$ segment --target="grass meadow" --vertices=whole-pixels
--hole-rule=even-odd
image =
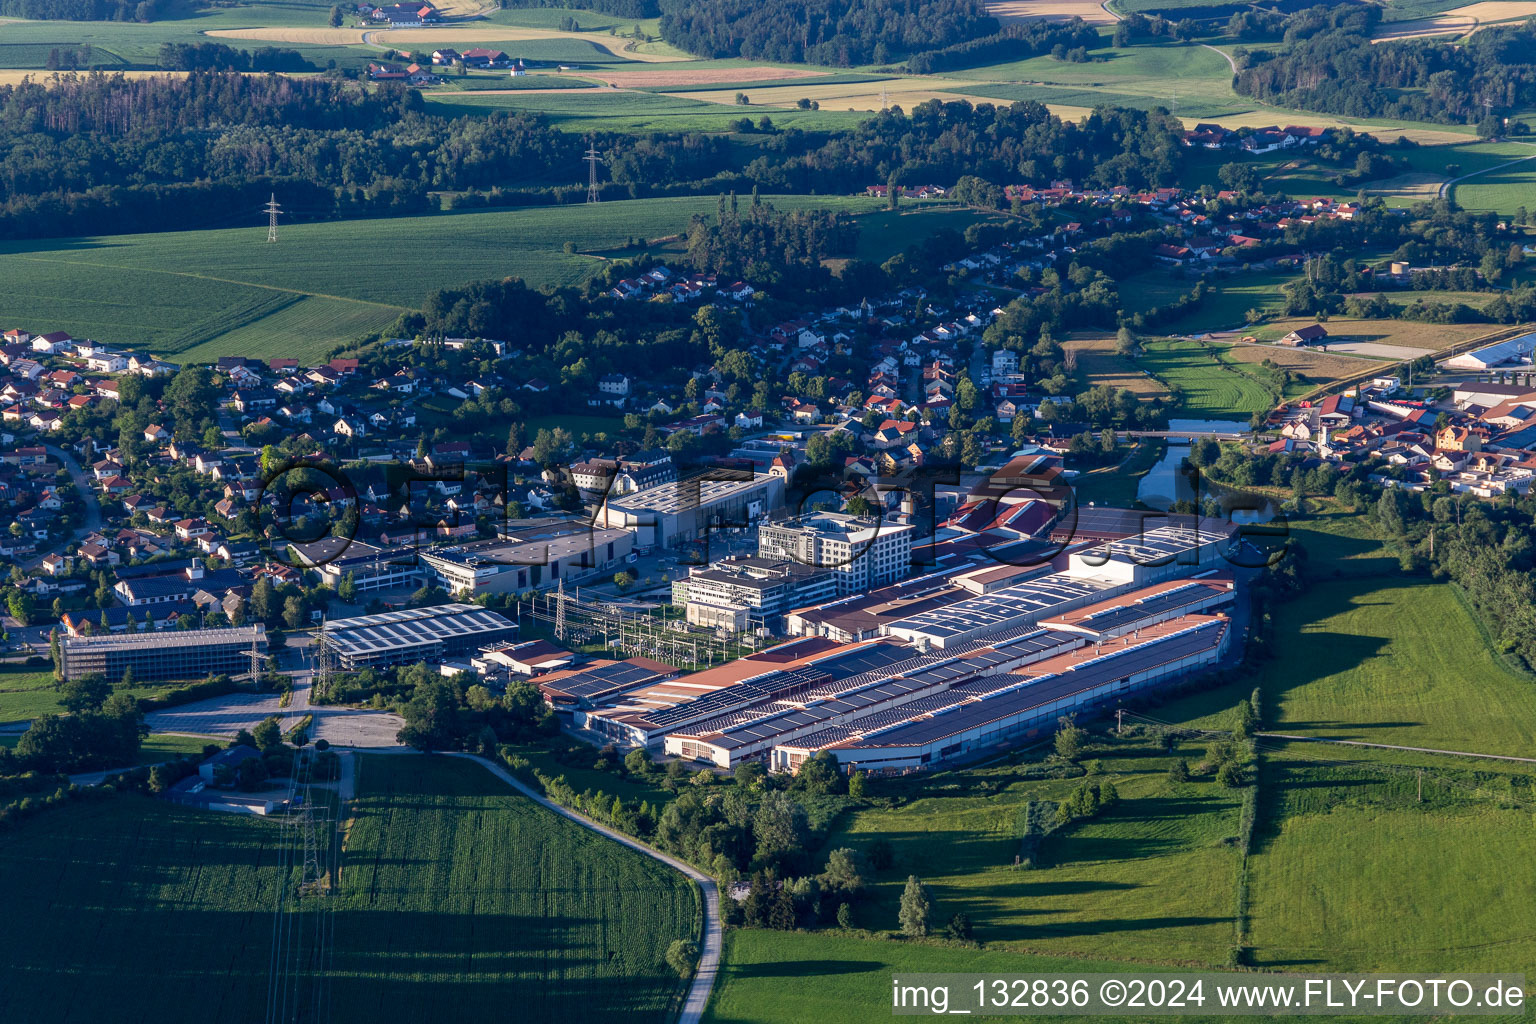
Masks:
[[[30,668],[16,664],[0,664],[0,722],[26,721],[46,714],[53,714],[61,709],[51,668]]]
[[[1451,585],[1410,578],[1354,578],[1317,583],[1304,598],[1278,609],[1276,635],[1298,638],[1299,643],[1283,645],[1276,660],[1264,665],[1258,677],[1267,703],[1274,708],[1273,730],[1292,734],[1527,757],[1536,744],[1536,684],[1506,667],[1489,649]]]
[[[713,213],[716,197],[687,197],[281,226],[279,243],[268,244],[262,226],[77,239],[0,242],[0,303],[15,321],[150,350],[181,361],[206,360],[230,353],[316,358],[331,348],[384,329],[404,310],[417,308],[430,290],[516,275],[536,286],[580,283],[602,264],[582,251],[611,249],[633,236],[659,237],[683,231],[691,215]],[[436,238],[433,254],[406,276],[366,260],[337,259],[337,254],[414,250]],[[879,201],[862,197],[769,196],[778,205],[844,209],[853,212],[880,209]],[[578,251],[563,252],[567,240]]]
[[[1216,353],[1225,347],[1208,348],[1196,342],[1172,340],[1145,343],[1139,364],[1179,392],[1179,408],[1185,412],[1212,415],[1249,414],[1269,409],[1275,404],[1273,394],[1256,376],[1232,362],[1221,359]]]
[[[1012,861],[1020,846],[1014,820],[1023,802],[1031,798],[1060,800],[1079,784],[1079,779],[1035,781],[1009,765],[955,772],[918,790],[894,809],[872,808],[856,811],[825,845],[861,848],[881,838],[892,842],[896,860],[854,910],[855,926],[875,930],[896,928],[900,892],[909,874],[918,874],[929,888],[934,922],[940,926],[956,913],[966,913],[987,946],[1041,953],[1212,964],[1221,964],[1232,941],[1236,859],[1224,840],[1237,830],[1237,795],[1207,779],[1174,785],[1165,778],[1172,756],[1141,739],[1125,739],[1095,747],[1090,755],[1119,789],[1122,801],[1111,811],[1053,834],[1043,847],[1036,870],[1015,870]],[[1177,754],[1197,761],[1202,748],[1191,745]]]
[[[696,931],[699,910],[695,891],[680,875],[529,803],[474,763],[404,756],[363,759],[358,797],[342,856],[339,894],[330,898],[327,984],[317,987],[303,966],[317,948],[318,899],[275,919],[277,888],[295,876],[281,852],[293,839],[279,822],[187,809],[132,794],[78,803],[45,812],[0,836],[0,876],[6,879],[8,924],[0,941],[0,997],[17,1020],[260,1020],[267,1011],[274,923],[280,919],[300,966],[281,975],[296,1007],[315,1000],[337,1021],[488,1019],[514,1005],[522,1021],[668,1020],[681,986],[662,960],[669,941]]]

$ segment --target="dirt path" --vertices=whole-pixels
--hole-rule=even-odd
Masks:
[[[1536,763],[1536,758],[1523,757],[1441,749],[1346,740],[1262,732],[1255,733],[1255,735],[1269,738],[1305,742],[1325,743],[1360,747],[1425,753],[1525,763]]]

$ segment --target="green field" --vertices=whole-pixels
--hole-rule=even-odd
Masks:
[[[580,283],[601,264],[583,251],[611,249],[636,235],[659,237],[682,231],[693,214],[714,212],[716,197],[687,197],[281,226],[279,243],[270,246],[261,226],[81,239],[0,243],[0,305],[15,322],[147,349],[173,359],[206,361],[228,352],[309,358],[387,327],[404,310],[418,307],[430,290],[517,275],[536,285]],[[859,197],[769,196],[778,205],[863,211],[881,208],[877,200]],[[338,253],[381,253],[422,249],[430,243],[431,255],[401,275],[387,262],[338,258]],[[561,251],[568,240],[579,252]]]
[[[0,722],[22,721],[58,712],[60,707],[51,668],[36,669],[14,664],[0,665]]]
[[[783,1024],[811,1021],[833,1024],[865,1024],[891,1015],[891,976],[900,973],[1061,973],[1126,971],[1146,974],[1144,965],[1111,962],[1097,956],[1087,959],[1031,955],[939,945],[884,941],[855,934],[825,933],[786,933],[740,928],[726,933],[725,952],[705,1021],[711,1024]],[[1086,1024],[1106,1024],[1126,1017],[1072,1017]],[[1019,1021],[1019,1017],[967,1017],[971,1020]]]
[[[332,898],[323,1016],[339,1021],[490,1019],[515,1007],[520,1021],[668,1020],[680,983],[661,961],[671,939],[694,934],[698,919],[697,893],[679,874],[525,801],[476,764],[444,758],[374,757],[363,761],[356,813],[342,857],[340,894]],[[16,1020],[260,1020],[267,1009],[277,884],[293,877],[278,861],[285,831],[275,822],[187,809],[130,794],[51,810],[0,836],[0,876],[6,879],[8,926],[0,940],[0,996]],[[279,917],[298,956],[297,983],[287,987],[306,1014],[316,991],[302,967],[315,943],[319,898],[306,898],[301,909]]]
[[[1536,961],[1536,874],[1510,867],[1524,863],[1533,828],[1528,777],[1514,789],[1494,776],[1472,776],[1463,770],[1468,764],[1441,757],[1427,766],[1421,803],[1415,771],[1383,769],[1384,760],[1365,768],[1330,764],[1331,758],[1352,755],[1335,747],[1322,756],[1308,744],[1291,744],[1267,762],[1266,781],[1273,796],[1259,853],[1252,861],[1252,934],[1259,966],[1290,970],[1376,971],[1528,971]],[[1506,805],[1500,795],[1514,792],[1527,803],[1524,809]]]
[[[1180,392],[1179,408],[1184,412],[1214,415],[1244,415],[1269,409],[1274,405],[1273,395],[1257,378],[1237,364],[1220,361],[1206,347],[1192,341],[1158,341],[1145,344],[1137,363]],[[1214,346],[1217,352],[1223,347]]]
[[[1489,170],[1466,182],[1453,186],[1451,190],[1452,199],[1468,210],[1491,210],[1506,216],[1513,216],[1519,208],[1536,209],[1536,148],[1522,147],[1534,158],[1521,163],[1495,170]]]
[[[1032,780],[1008,765],[952,773],[939,783],[894,809],[872,808],[857,811],[825,845],[861,848],[878,839],[891,841],[896,861],[855,909],[854,924],[871,930],[895,929],[900,891],[909,873],[918,873],[929,888],[935,922],[944,923],[956,912],[969,916],[979,941],[1029,952],[1220,964],[1233,936],[1235,857],[1223,840],[1236,829],[1237,797],[1209,779],[1171,785],[1165,775],[1173,757],[1141,740],[1125,740],[1091,752],[1119,789],[1121,802],[1111,811],[1056,833],[1043,845],[1037,870],[1015,870],[1012,860],[1019,847],[1014,818],[1025,799],[1063,799],[1081,780]],[[1204,748],[1190,746],[1178,752],[1194,762]]]
[[[1392,581],[1347,578],[1315,585],[1303,599],[1284,605],[1276,619],[1276,635],[1299,638],[1297,643],[1281,645],[1279,659],[1264,666],[1259,678],[1267,702],[1277,710],[1272,728],[1284,733],[1528,757],[1536,742],[1536,683],[1505,668],[1491,653],[1450,585],[1411,579]]]
[[[576,93],[569,90],[542,90],[536,94],[491,95],[450,92],[427,93],[428,110],[452,116],[482,114],[497,110],[518,110],[538,113],[560,129],[582,132],[594,130],[638,132],[728,131],[744,116],[754,124],[765,115],[780,129],[798,128],[810,131],[851,128],[870,117],[868,113],[829,110],[809,111],[776,108],[740,107],[662,93],[627,90]]]

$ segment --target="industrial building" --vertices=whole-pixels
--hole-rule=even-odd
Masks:
[[[633,531],[636,545],[644,552],[654,548],[668,548],[703,538],[711,531],[748,526],[766,516],[783,502],[784,480],[776,476],[758,476],[748,480],[680,480],[646,488],[629,495],[608,498],[598,510],[595,525],[618,530]]]
[[[814,633],[703,672],[661,682],[653,695],[641,679],[622,690],[602,687],[585,694],[574,724],[621,744],[664,749],[667,754],[727,768],[755,758],[780,771],[795,771],[806,757],[828,750],[845,766],[875,771],[905,771],[960,757],[1054,726],[1057,716],[1181,677],[1220,660],[1228,645],[1228,621],[1216,612],[1235,598],[1234,578],[1212,564],[1222,545],[1202,543],[1180,526],[1129,542],[1114,541],[1065,553],[1056,565],[1022,573],[1023,581],[989,589],[986,570],[967,569],[965,588],[945,573],[907,582],[874,594],[829,601],[803,622]],[[1167,569],[1187,575],[1139,584],[1135,578],[1143,568],[1151,576]],[[1207,565],[1182,566],[1180,555],[1206,560]]]
[[[624,529],[595,527],[578,517],[563,517],[508,523],[504,537],[452,546],[421,549],[418,557],[425,571],[449,593],[466,598],[486,593],[505,593],[540,589],[618,569],[634,549],[634,534]]]
[[[517,625],[500,614],[470,604],[449,604],[334,620],[327,623],[317,637],[343,670],[354,671],[367,667],[382,667],[438,660],[448,655],[472,651],[516,635]]]
[[[1531,367],[1536,349],[1536,334],[1527,334],[1502,341],[1474,350],[1455,355],[1444,361],[1443,366],[1449,369],[1483,371],[1498,367]]]
[[[1120,643],[1066,650],[1006,675],[989,677],[935,694],[926,704],[896,708],[889,714],[834,726],[774,746],[772,769],[792,772],[808,757],[827,750],[848,770],[887,772],[919,769],[1053,731],[1059,717],[1170,680],[1215,663],[1224,651],[1229,632],[1226,618],[1194,615],[1142,629],[1138,636],[1122,636]]]
[[[339,538],[328,538],[310,545],[289,545],[298,564],[313,567],[324,584],[335,590],[350,573],[357,593],[368,593],[384,589],[403,588],[416,589],[422,584],[424,575],[417,561],[417,551],[411,546],[383,548],[355,540],[344,542]]]
[[[779,632],[785,611],[833,598],[838,592],[833,570],[814,568],[794,561],[752,557],[736,557],[717,561],[706,567],[692,567],[687,576],[674,581],[672,588],[673,604],[685,607],[689,624],[740,632],[760,628]]]
[[[138,682],[199,679],[212,674],[240,675],[250,673],[253,648],[259,658],[265,656],[267,645],[265,626],[258,624],[253,626],[92,636],[65,636],[61,638],[62,670],[66,680],[99,674],[115,684],[129,668]]]
[[[916,528],[909,523],[829,511],[808,514],[792,520],[763,524],[758,530],[758,552],[760,557],[793,560],[803,565],[834,571],[838,595],[856,594],[902,579],[911,570],[911,541]]]

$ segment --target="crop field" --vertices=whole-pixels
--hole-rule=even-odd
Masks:
[[[1112,24],[1116,19],[1095,0],[993,0],[986,4],[988,12],[1002,21],[1034,20],[1044,18],[1062,19],[1080,17],[1090,24]]]
[[[579,251],[610,249],[634,235],[657,237],[682,231],[692,214],[714,212],[714,196],[471,212],[433,216],[284,225],[279,244],[268,244],[261,226],[83,239],[0,243],[0,303],[15,320],[184,358],[202,359],[232,352],[313,355],[388,326],[404,309],[418,307],[429,290],[516,275],[535,285],[580,283],[600,264]],[[436,237],[453,238],[405,277],[337,254],[413,249]],[[768,197],[778,205],[844,209],[854,212],[879,209],[879,201],[862,197]],[[579,253],[563,253],[563,242],[571,241]]]
[[[1476,625],[1450,585],[1407,579],[1385,584],[1380,579],[1345,579],[1316,585],[1303,600],[1284,605],[1277,617],[1277,635],[1297,637],[1300,642],[1281,646],[1277,659],[1264,666],[1259,679],[1268,705],[1276,709],[1273,725],[1276,731],[1305,735],[1487,753],[1527,756],[1536,740],[1536,685],[1511,671],[1489,650]]]
[[[1269,409],[1275,404],[1271,393],[1259,379],[1217,357],[1216,352],[1224,353],[1225,345],[1210,350],[1196,342],[1180,341],[1157,341],[1146,343],[1137,362],[1180,393],[1180,407],[1183,411],[1207,415],[1245,415]]]
[[[1419,354],[1445,349],[1453,344],[1485,336],[1494,328],[1486,324],[1430,324],[1399,320],[1363,320],[1335,317],[1328,320],[1328,350],[1374,355],[1379,358],[1411,358]],[[1341,361],[1316,348],[1291,349],[1278,346],[1246,349],[1254,355],[1244,355],[1245,346],[1233,348],[1233,357],[1261,361],[1260,354],[1290,367],[1295,360],[1334,361],[1343,376],[1351,364],[1358,371],[1363,365],[1354,360]],[[1268,322],[1247,333],[1260,341],[1275,341],[1291,331],[1316,321],[1306,318],[1286,318]],[[1428,297],[1434,298],[1441,293],[1429,292],[1395,293],[1398,298]]]
[[[540,94],[505,95],[438,92],[426,94],[428,109],[451,115],[477,115],[510,108],[540,114],[556,127],[573,132],[585,132],[595,129],[618,131],[729,131],[744,117],[754,122],[767,114],[778,128],[799,128],[809,131],[851,128],[868,117],[867,113],[851,113],[828,110],[806,111],[776,108],[736,106],[728,97],[726,103],[701,101],[670,93],[602,89],[597,91],[575,90],[540,90]]]
[[[1475,177],[1455,185],[1450,189],[1451,197],[1460,205],[1469,210],[1491,210],[1505,216],[1513,216],[1519,208],[1536,209],[1536,146],[1518,146],[1513,155],[1505,158],[1520,162],[1481,171]],[[1518,144],[1507,144],[1514,148]]]
[[[358,817],[348,836],[342,875],[343,899],[351,911],[336,923],[338,949],[390,951],[385,985],[358,976],[344,999],[338,979],[335,1002],[357,1020],[454,1018],[487,1019],[515,1005],[521,1017],[549,1021],[634,1019],[662,1021],[679,986],[662,959],[671,940],[696,936],[699,919],[697,891],[678,873],[532,804],[477,765],[452,759],[375,756],[362,760]]]
[[[327,1015],[337,1021],[487,1019],[513,1005],[530,1021],[665,1020],[680,985],[661,960],[671,939],[695,934],[699,914],[695,892],[682,876],[550,813],[514,794],[477,765],[444,758],[366,758],[332,912]],[[187,809],[132,794],[53,809],[0,836],[0,875],[6,878],[8,926],[0,938],[0,997],[17,1020],[260,1020],[267,1009],[277,884],[292,877],[279,857],[283,832],[278,822]],[[313,902],[285,921],[297,949],[314,950]],[[294,990],[308,996],[313,990],[303,976]]]

